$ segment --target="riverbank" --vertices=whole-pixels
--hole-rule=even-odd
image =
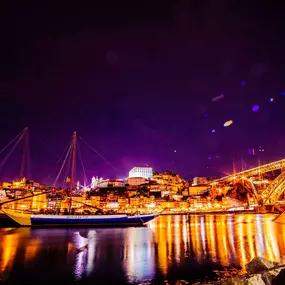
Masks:
[[[243,270],[225,271],[218,280],[216,280],[201,282],[191,283],[186,280],[176,280],[174,281],[166,280],[163,285],[191,285],[189,284],[198,285],[285,285],[285,264],[278,264],[280,263],[270,261],[262,257],[254,257],[246,266],[246,271],[244,274]]]
[[[227,278],[222,277],[221,280],[217,281],[202,283],[201,284],[205,285],[209,284],[230,285],[285,285],[285,264],[281,264],[277,262],[273,262],[262,257],[254,257],[250,262],[246,264],[245,269],[246,267],[246,273],[244,274]]]
[[[259,214],[252,210],[244,210],[242,211],[204,211],[186,212],[164,212],[160,215],[206,215],[227,214]],[[270,213],[269,211],[268,213]]]
[[[244,214],[248,215],[257,214],[262,214],[256,212],[252,210],[249,210],[245,211],[224,211],[200,212],[185,212],[181,213],[170,212],[172,213],[166,212],[162,213],[161,216],[181,216],[185,215],[190,216],[198,216],[217,215],[244,215]],[[3,212],[1,213],[0,214],[0,228],[3,227],[18,227],[19,225],[5,214]],[[268,212],[264,214],[279,214],[277,213]],[[285,220],[285,214],[284,216],[284,222]]]

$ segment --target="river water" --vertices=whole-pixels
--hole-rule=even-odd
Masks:
[[[136,284],[146,282],[161,283],[165,280],[183,280],[194,281],[215,278],[215,270],[232,267],[241,268],[255,256],[263,256],[274,261],[285,262],[285,224],[271,222],[275,215],[268,215],[237,214],[235,215],[192,215],[162,216],[149,223],[147,227],[135,228],[62,228],[50,229],[8,228],[0,229],[0,283],[15,284],[70,284],[75,282],[82,284]]]

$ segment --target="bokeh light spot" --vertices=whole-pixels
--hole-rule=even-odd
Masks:
[[[259,106],[258,105],[254,105],[252,108],[253,113],[254,112],[257,112],[259,110]]]
[[[233,124],[233,120],[229,120],[224,123],[224,127],[227,127]]]
[[[224,98],[224,94],[220,94],[222,95],[217,96],[213,98],[212,97],[212,102],[216,102]]]

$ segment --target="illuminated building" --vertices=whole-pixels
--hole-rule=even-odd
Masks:
[[[164,191],[161,191],[161,196],[162,198],[166,196],[169,196],[170,195],[170,191],[168,190]]]
[[[151,178],[153,175],[153,171],[152,167],[146,166],[144,167],[136,167],[132,168],[129,172],[129,178],[136,177],[141,177],[147,179]]]
[[[118,198],[118,203],[120,206],[124,206],[128,204],[128,199],[126,198]]]
[[[106,186],[111,187],[109,186],[114,187],[123,187],[125,184],[123,180],[119,179],[114,179],[116,180],[108,180],[108,185]]]
[[[138,197],[134,198],[130,198],[130,205],[133,206],[140,206],[140,198],[136,198]]]
[[[21,189],[30,190],[34,191],[38,189],[43,189],[44,187],[44,185],[42,185],[34,181],[30,180],[27,180],[24,176],[24,178],[20,180],[16,180],[12,182],[5,182],[7,181],[2,182],[2,188],[7,189]]]
[[[175,206],[175,202],[163,201],[164,200],[160,201],[159,200],[159,205],[162,209],[169,208],[174,208]]]
[[[91,189],[93,189],[101,185],[103,181],[103,178],[102,177],[100,178],[99,179],[97,175],[95,179],[94,175],[91,180]]]
[[[101,206],[100,205],[101,197],[99,196],[91,196],[91,204],[97,207]]]
[[[152,181],[148,187],[151,193],[152,192],[160,192],[165,191],[169,192],[167,185],[159,184],[156,182],[154,184]]]
[[[128,180],[127,179],[129,185],[132,186],[136,186],[141,185],[146,183],[146,179],[142,177],[129,177]]]
[[[149,204],[154,200],[152,199],[147,197],[141,196],[139,197],[134,197],[130,198],[130,206],[141,207],[146,206],[144,205]]]
[[[7,197],[5,190],[0,190],[0,201],[6,199]]]
[[[181,201],[183,197],[182,195],[173,195],[173,199],[176,201]]]
[[[95,188],[97,183],[96,182],[96,178],[93,176],[91,180],[91,188],[94,189]]]
[[[178,192],[182,191],[183,187],[184,187],[185,181],[178,175],[174,174],[169,171],[165,171],[167,172],[163,174],[158,174],[153,176],[152,179],[154,181],[159,185],[157,186],[150,187],[150,191],[156,192],[154,190],[155,189],[159,189],[159,191],[169,191],[171,195],[172,194],[176,194]]]
[[[1,186],[3,187],[1,188],[12,188],[12,183],[10,182],[3,181]]]
[[[189,189],[189,196],[197,196],[205,194],[209,189],[209,187],[207,186],[190,186]]]
[[[194,177],[193,180],[192,186],[195,186],[207,184],[207,178],[205,177]]]

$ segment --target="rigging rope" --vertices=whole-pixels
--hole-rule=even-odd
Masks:
[[[60,155],[54,153],[54,151],[51,151],[46,145],[41,138],[34,134],[33,135],[32,137],[36,140],[42,145],[46,152],[46,153],[51,155],[56,159],[58,159],[62,156],[58,156]],[[68,143],[67,147],[69,145]],[[66,147],[65,150],[66,152]]]
[[[27,167],[27,169],[26,176],[31,177],[30,172],[30,158],[29,145],[28,128],[25,128],[25,130],[23,140],[23,146],[22,159],[21,163],[20,176],[21,178],[25,176],[25,167]]]
[[[27,176],[31,178],[32,177],[31,168],[31,160],[30,145],[30,140],[27,132],[26,142],[27,144],[26,143],[27,159]]]
[[[65,153],[68,149],[68,147],[70,147],[71,142],[72,138],[71,138],[65,148],[63,152],[60,156],[59,159],[57,155],[58,160],[57,160],[55,164],[57,165],[59,162],[60,161],[61,161],[65,154]],[[52,173],[51,173],[43,180],[46,181],[51,177]]]
[[[56,164],[58,164],[64,156],[65,152],[69,149],[70,146],[72,141],[72,137],[71,137],[63,152],[56,162]]]
[[[64,184],[65,182],[66,184],[66,180],[68,176],[68,172],[70,168],[72,156],[70,155],[69,157],[67,166],[65,171],[65,175],[63,177],[63,181],[61,185],[63,188]]]
[[[71,152],[72,146],[72,144],[70,144],[68,151],[62,165],[60,170],[53,184],[53,187],[56,185],[60,176],[65,164],[68,157]]]
[[[2,168],[5,164],[13,152],[17,146],[19,142],[20,142],[23,137],[25,133],[23,132],[15,144],[9,152],[4,158],[0,165],[0,172]]]
[[[24,129],[11,140],[0,152],[1,155],[14,141],[16,141],[19,136],[22,136],[26,129],[27,128]]]
[[[87,179],[85,170],[82,157],[79,146],[79,142],[77,142],[77,147],[78,151],[81,164],[83,170],[84,180],[84,186],[86,186],[86,183]]]
[[[114,170],[119,171],[116,167],[103,156],[98,152],[90,145],[81,137],[78,137],[92,150],[107,163],[111,166]]]

